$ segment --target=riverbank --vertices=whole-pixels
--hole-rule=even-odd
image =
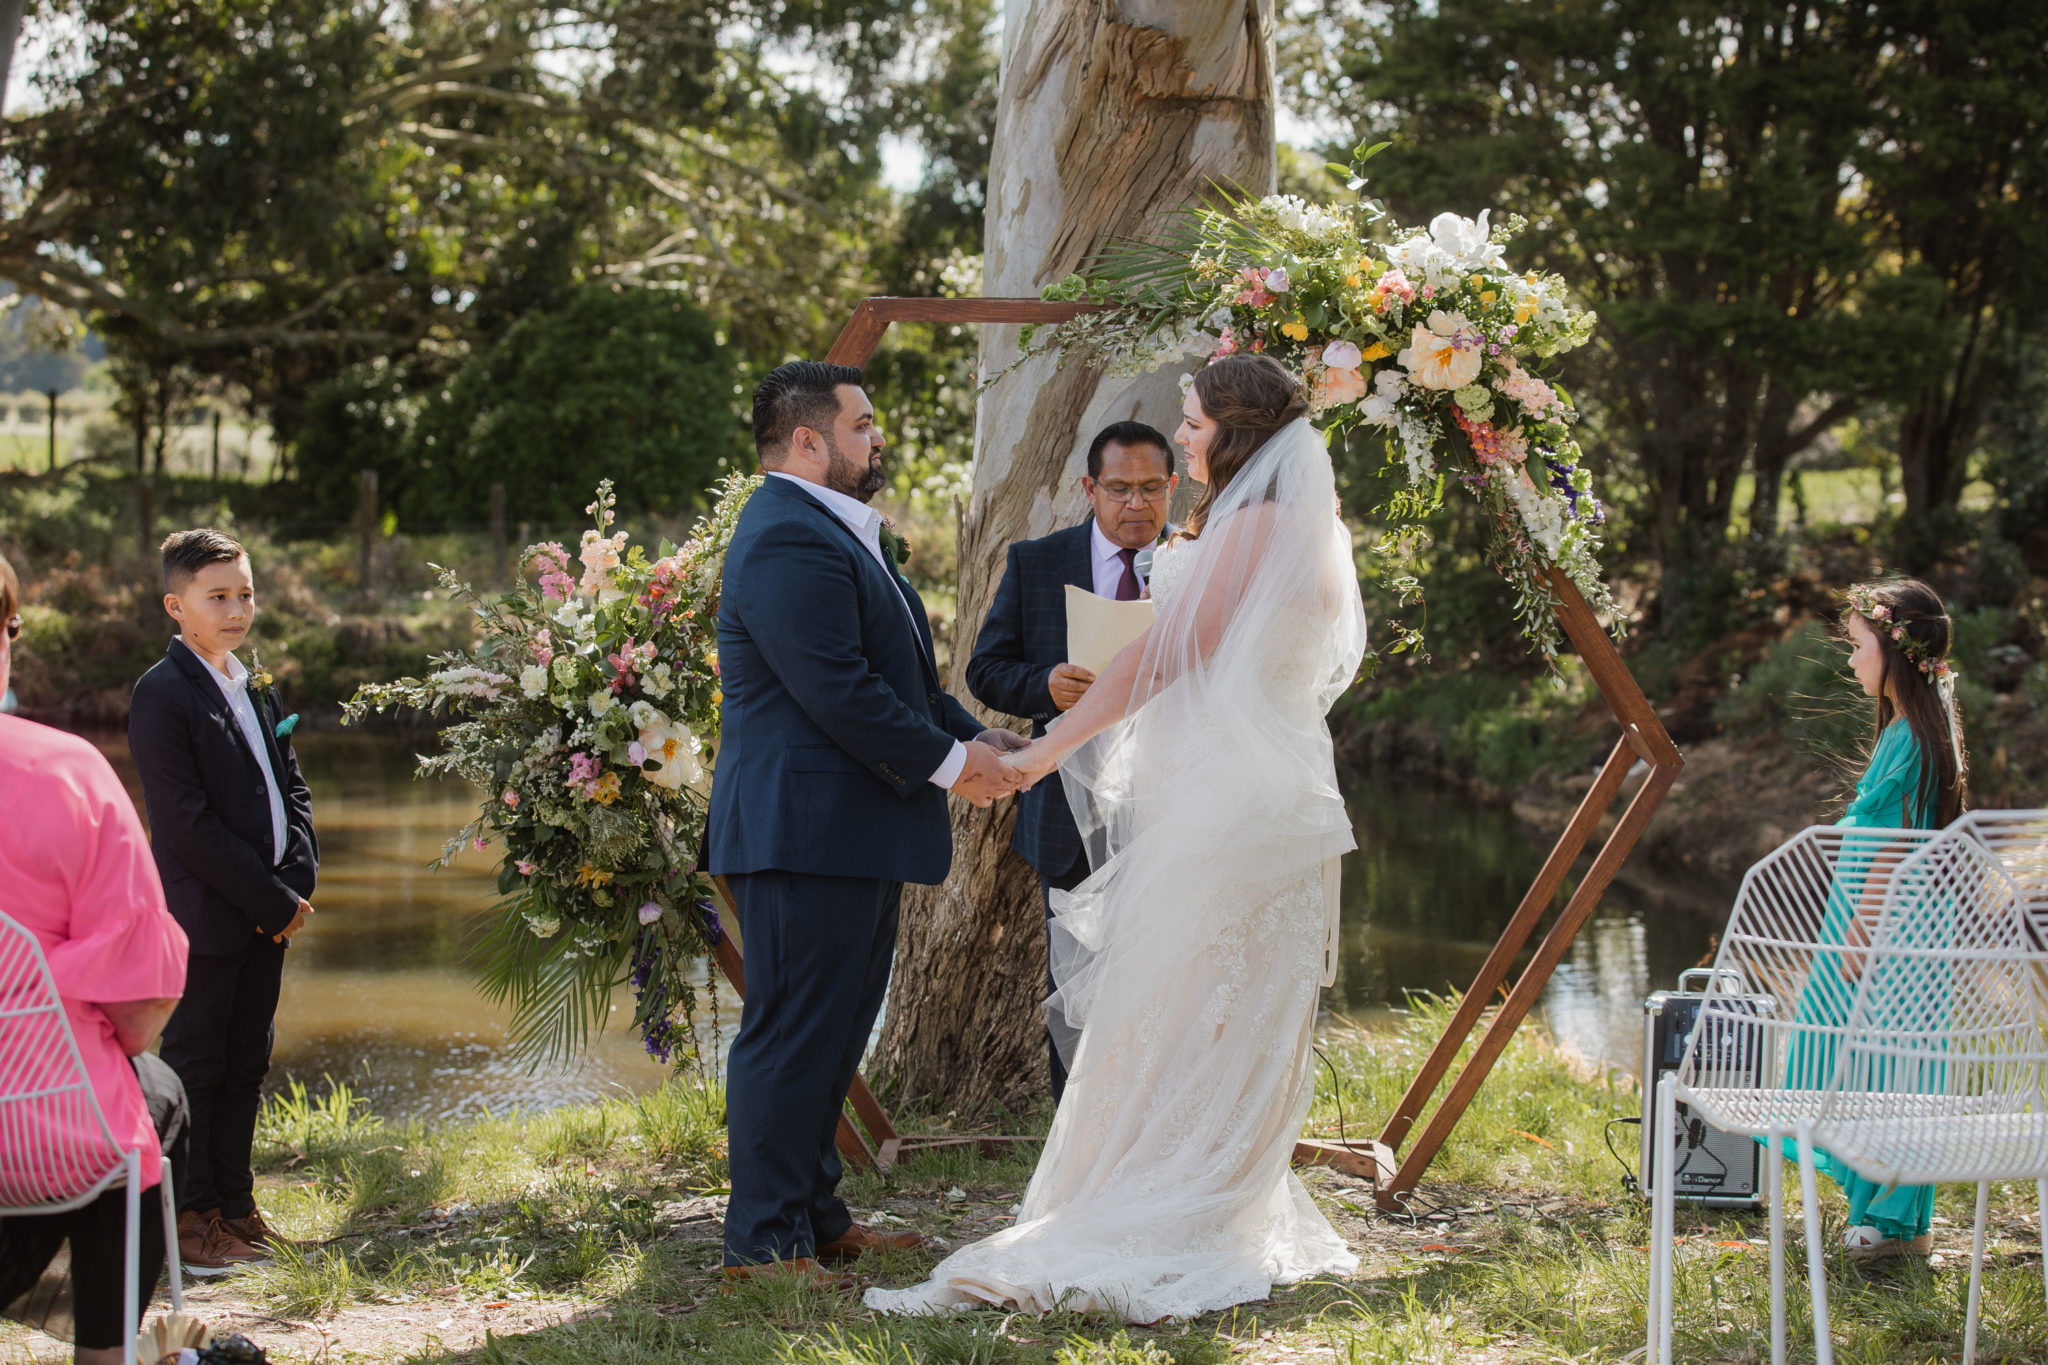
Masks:
[[[1647,1220],[1602,1141],[1609,1124],[1638,1110],[1632,1083],[1582,1072],[1535,1031],[1514,1042],[1423,1186],[1413,1219],[1377,1214],[1363,1185],[1324,1169],[1305,1173],[1310,1190],[1362,1260],[1355,1278],[1313,1282],[1199,1321],[1139,1329],[1068,1313],[1039,1319],[988,1312],[935,1321],[878,1318],[853,1298],[759,1285],[725,1292],[718,1243],[726,1177],[719,1092],[684,1078],[653,1094],[549,1112],[432,1127],[379,1122],[341,1090],[281,1095],[262,1115],[259,1195],[273,1222],[311,1248],[189,1291],[191,1312],[259,1340],[277,1362],[707,1362],[741,1365],[1187,1365],[1337,1361],[1352,1365],[1621,1359],[1641,1344]],[[1969,1218],[1965,1191],[1942,1192],[1933,1264],[1878,1269],[1831,1265],[1837,1350],[1842,1360],[1931,1361],[1958,1349]],[[1762,1219],[1682,1212],[1677,1347],[1685,1360],[1756,1360],[1769,1350]],[[994,1162],[961,1155],[920,1157],[887,1176],[851,1175],[842,1189],[860,1216],[958,1245],[1006,1225],[1035,1155]],[[1387,1111],[1443,1018],[1437,1006],[1384,1030],[1329,1033],[1309,1130],[1326,1135]],[[2038,1360],[2048,1347],[2031,1189],[1995,1187],[1982,1358]],[[923,1275],[931,1254],[871,1255],[856,1268],[867,1283],[902,1285]],[[59,1343],[0,1328],[0,1349],[17,1360],[59,1361]],[[1789,1292],[1795,1344],[1807,1328],[1797,1260]],[[1636,1129],[1616,1127],[1616,1146],[1633,1162]],[[1840,1201],[1829,1195],[1830,1238],[1839,1236]],[[1044,1113],[1015,1124],[1042,1131]]]

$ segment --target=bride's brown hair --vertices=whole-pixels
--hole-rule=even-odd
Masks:
[[[1300,384],[1283,366],[1269,356],[1255,353],[1229,355],[1213,362],[1194,375],[1193,386],[1203,413],[1217,428],[1206,453],[1209,478],[1189,515],[1187,531],[1199,536],[1214,501],[1261,446],[1285,426],[1308,413],[1308,402]]]

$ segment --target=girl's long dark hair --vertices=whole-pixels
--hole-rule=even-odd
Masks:
[[[1880,738],[1893,720],[1903,716],[1918,742],[1921,761],[1917,795],[1920,809],[1934,815],[1933,827],[1946,826],[1967,808],[1967,766],[1958,713],[1953,718],[1958,731],[1950,737],[1951,714],[1934,683],[1892,638],[1892,627],[1901,627],[1924,648],[1925,660],[1946,660],[1953,640],[1952,624],[1940,596],[1924,582],[1910,578],[1894,578],[1861,585],[1858,592],[1891,609],[1891,623],[1867,622],[1877,637],[1884,665],[1883,688],[1876,707],[1876,735]],[[1912,818],[1903,818],[1902,826],[1913,826]]]
[[[1193,386],[1204,414],[1217,426],[1206,455],[1209,477],[1190,514],[1187,530],[1198,536],[1217,497],[1250,458],[1279,430],[1308,413],[1307,399],[1296,379],[1271,356],[1241,352],[1213,362],[1194,375]]]

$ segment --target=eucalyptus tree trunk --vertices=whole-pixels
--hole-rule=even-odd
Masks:
[[[1005,13],[998,112],[986,208],[984,294],[1027,297],[1075,272],[1111,240],[1157,230],[1174,213],[1220,184],[1265,194],[1274,182],[1273,0],[1009,0]],[[996,1103],[1017,1109],[1048,1089],[1042,1014],[1046,946],[1037,876],[1009,850],[1014,800],[981,812],[955,800],[953,874],[942,888],[909,888],[877,1070],[898,1096],[968,1113]],[[1170,433],[1178,422],[1180,368],[1130,381],[1041,357],[1010,374],[981,398],[977,420],[975,481],[962,536],[953,691],[994,724],[1022,724],[987,712],[966,693],[962,673],[1014,542],[1078,523],[1088,509],[1079,485],[1089,437],[1108,422],[1138,417]],[[981,340],[981,372],[997,374],[1019,354],[1017,329],[989,326]]]

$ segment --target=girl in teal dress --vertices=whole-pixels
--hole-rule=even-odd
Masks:
[[[1851,647],[1850,668],[1876,705],[1876,742],[1840,826],[1864,828],[1938,828],[1951,822],[1964,809],[1966,769],[1947,656],[1952,636],[1949,618],[1936,592],[1916,579],[1890,579],[1848,589],[1844,625]],[[1817,1166],[1841,1187],[1849,1202],[1848,1254],[1863,1258],[1927,1253],[1934,1191],[1932,1186],[1888,1187],[1871,1182],[1822,1151],[1816,1151]],[[1869,887],[1871,855],[1843,860],[1820,933],[1832,943],[1864,938],[1883,887]],[[1840,1023],[1846,1017],[1857,985],[1832,953],[1818,960],[1795,1011],[1803,1021]],[[1796,1050],[1788,1060],[1788,1086],[1815,1089],[1830,1082],[1833,1047]]]

